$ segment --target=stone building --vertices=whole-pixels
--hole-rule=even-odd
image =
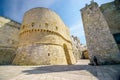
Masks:
[[[15,56],[16,50],[18,43],[18,35],[20,27],[20,24],[16,22],[6,18],[2,17],[0,17],[0,64],[12,64],[12,62]]]
[[[77,36],[73,36],[72,34],[71,39],[72,41],[73,53],[76,59],[77,60],[84,59],[88,59],[89,58],[88,55],[87,49],[86,45],[81,44],[79,38]]]
[[[90,5],[87,5],[86,3],[86,7],[82,9],[81,10],[83,22],[85,33],[87,44],[89,54],[91,62],[92,64],[93,58],[95,55],[97,59],[99,64],[111,64],[120,63],[120,56],[119,47],[118,49],[120,42],[119,44],[120,40],[120,16],[119,12],[120,12],[118,5],[114,4],[119,0],[116,0],[113,2],[105,4],[100,7],[99,8],[98,4],[93,1],[92,0]],[[118,4],[120,5],[119,2]]]
[[[120,49],[120,6],[119,8],[120,4],[120,1],[118,0],[113,1],[115,2],[109,2],[111,3],[104,4],[100,6],[100,9],[104,16],[108,24],[110,31],[115,39],[115,40],[117,44],[119,49]]]
[[[71,37],[72,43],[73,53],[76,59],[77,60],[81,59],[81,53],[82,53],[80,49],[81,44],[80,43],[80,39],[79,41],[78,37],[72,35]]]
[[[13,64],[26,65],[41,65],[39,64],[45,65],[43,64],[52,65],[61,65],[74,64],[76,61],[72,52],[72,44],[71,42],[69,30],[56,13],[46,8],[35,8],[30,10],[25,13],[24,17],[20,31],[19,36],[19,43],[16,56],[13,62]]]

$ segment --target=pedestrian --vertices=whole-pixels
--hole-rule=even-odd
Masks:
[[[93,59],[94,65],[98,65],[98,62],[96,56],[94,56]]]

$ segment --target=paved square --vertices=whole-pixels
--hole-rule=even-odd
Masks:
[[[77,64],[75,65],[53,65],[55,66],[50,65],[34,66],[11,66],[13,65],[7,66],[0,66],[0,80],[118,80],[118,78],[120,75],[120,65],[112,65],[96,66],[92,66],[88,65],[89,61],[90,60],[79,60]]]

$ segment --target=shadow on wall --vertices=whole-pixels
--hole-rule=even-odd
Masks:
[[[10,48],[11,49],[7,48],[2,48],[4,47],[1,48],[0,46],[0,65],[7,65],[12,64],[13,59],[15,58],[15,50],[14,50]]]
[[[91,76],[92,75],[97,78],[99,79],[97,80],[103,80],[103,78],[110,78],[114,80],[118,80],[120,71],[120,65],[116,65],[118,66],[114,65],[100,66],[96,66],[84,65],[57,65],[53,66],[49,66],[35,67],[36,68],[32,67],[34,68],[30,70],[25,70],[22,72],[27,74],[25,75],[36,74],[40,74],[58,72],[67,72],[67,70],[69,74],[69,71],[71,75],[71,73],[74,74],[78,73],[77,74],[77,75],[81,75],[81,71],[82,73],[82,74]],[[82,71],[84,70],[88,71],[86,72]],[[73,73],[71,71],[77,71],[77,72],[73,72]]]

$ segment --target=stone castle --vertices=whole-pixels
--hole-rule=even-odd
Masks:
[[[120,9],[120,1],[118,0],[113,1],[115,2],[109,2],[111,3],[104,4],[99,7],[97,3],[93,1],[92,1],[90,5],[86,5],[86,7],[82,9],[81,10],[84,28],[87,44],[87,49],[85,46],[81,45],[79,40],[77,37],[73,37],[75,36],[70,37],[69,29],[67,27],[56,13],[46,8],[35,8],[30,10],[25,13],[22,25],[11,20],[1,17],[0,18],[0,64],[6,64],[27,65],[60,65],[75,64],[77,60],[83,58],[89,58],[92,64],[94,55],[96,57],[99,64],[113,64],[120,63],[120,27],[119,29],[120,21],[120,13],[119,15]],[[89,53],[89,57],[88,57],[88,53]]]
[[[60,65],[73,64],[76,62],[74,56],[72,52],[72,44],[71,42],[69,30],[62,21],[58,15],[54,12],[46,8],[35,8],[30,10],[25,13],[24,17],[20,31],[19,36],[19,43],[16,56],[13,62],[13,64],[28,65],[37,65],[41,64],[54,65]]]
[[[35,8],[26,12],[23,19],[22,26],[21,24],[6,18],[2,17],[0,17],[0,58],[0,64],[8,64],[27,65],[41,65],[39,64],[46,65],[64,65],[77,63],[76,62],[75,54],[72,54],[76,51],[72,48],[75,48],[73,43],[76,42],[73,40],[71,41],[69,30],[56,13],[46,8]]]
[[[120,63],[120,45],[119,47],[120,41],[120,9],[119,4],[120,6],[120,2],[119,0],[115,0],[115,1],[105,4],[101,5],[101,7],[99,7],[97,3],[93,1],[92,0],[90,5],[87,5],[86,3],[86,7],[82,9],[81,10],[82,17],[84,28],[86,39],[88,50],[90,58],[91,63],[93,63],[93,57],[95,56],[97,59],[99,64],[111,64]]]

